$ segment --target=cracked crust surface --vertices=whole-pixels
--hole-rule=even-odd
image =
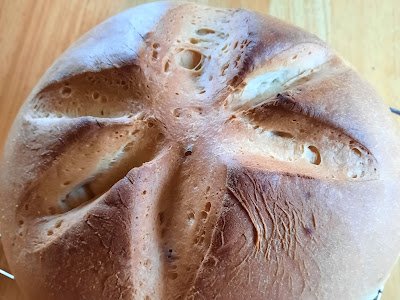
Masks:
[[[400,249],[398,187],[399,147],[389,113],[373,89],[321,41],[312,35],[271,17],[244,10],[221,9],[171,2],[158,2],[133,8],[102,23],[80,39],[53,64],[24,104],[11,131],[0,170],[1,228],[5,252],[22,291],[31,299],[371,299],[387,277]]]

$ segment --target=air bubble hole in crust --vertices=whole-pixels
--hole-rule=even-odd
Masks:
[[[95,100],[97,100],[100,96],[99,92],[96,91],[92,93],[92,98]]]
[[[171,272],[173,273],[169,273],[169,278],[172,280],[176,280],[178,276],[179,275],[175,272]]]
[[[191,70],[199,70],[202,66],[203,60],[203,56],[199,51],[188,49],[187,49],[180,51],[176,56],[176,61],[178,65],[184,68]]]
[[[203,29],[198,29],[196,32],[196,34],[202,36],[210,34],[214,34],[215,32],[214,30],[206,28],[201,28]]]
[[[221,70],[221,76],[225,76],[226,75],[226,71],[229,67],[229,63],[228,63],[224,65]]]
[[[72,89],[69,87],[65,86],[63,87],[62,87],[60,92],[62,97],[65,98],[69,97],[71,95]]]
[[[60,221],[57,221],[56,225],[55,223],[55,228],[60,228],[63,222],[63,220],[58,220]]]
[[[187,220],[190,226],[191,225],[194,223],[195,214],[193,212],[189,212],[187,216]]]
[[[362,156],[361,151],[357,148],[352,148],[351,150],[353,154],[357,155],[355,156],[361,157]]]
[[[311,163],[316,165],[320,165],[321,161],[321,156],[319,150],[314,146],[307,146],[309,147],[305,148],[304,155],[305,158]]]
[[[170,62],[171,61],[167,60],[164,66],[164,72],[167,73],[170,71]]]
[[[280,131],[270,131],[269,134],[271,136],[276,136],[282,138],[292,139],[294,137],[291,133]]]
[[[182,111],[182,109],[180,108],[175,108],[173,111],[174,116],[177,118],[181,117]]]
[[[152,54],[152,56],[153,60],[157,60],[158,58],[158,51],[154,50]]]

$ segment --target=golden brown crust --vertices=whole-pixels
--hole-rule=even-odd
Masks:
[[[314,36],[274,18],[243,10],[218,9],[182,3],[158,2],[131,9],[106,21],[85,35],[59,58],[40,81],[19,113],[9,137],[0,170],[1,228],[5,252],[18,283],[28,299],[370,299],[385,281],[400,251],[398,187],[399,147],[387,109],[371,87],[322,42]]]

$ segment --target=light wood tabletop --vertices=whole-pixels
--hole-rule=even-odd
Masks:
[[[198,0],[193,2],[223,7],[245,8],[271,14],[301,27],[315,34],[330,44],[368,80],[378,91],[388,106],[400,108],[400,0],[394,0],[233,0]],[[101,0],[0,0],[0,153],[13,120],[19,108],[45,71],[58,56],[74,41],[86,31],[107,18],[130,7],[152,1]],[[400,264],[398,264],[386,285],[382,299],[387,300],[400,300]],[[0,299],[23,299],[14,281],[0,275]],[[0,268],[9,271],[7,264],[0,245]],[[393,118],[397,118],[400,126],[400,117],[393,114]],[[377,245],[378,248],[386,245]]]

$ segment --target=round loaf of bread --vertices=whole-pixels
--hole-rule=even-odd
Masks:
[[[240,9],[219,9],[183,3],[158,2],[130,9],[104,22],[85,35],[63,54],[46,73],[22,107],[9,136],[0,170],[1,230],[5,253],[19,286],[29,299],[271,299],[275,300],[306,299],[373,299],[387,278],[400,250],[399,158],[400,148],[390,113],[374,90],[329,47],[315,36],[272,17]]]

